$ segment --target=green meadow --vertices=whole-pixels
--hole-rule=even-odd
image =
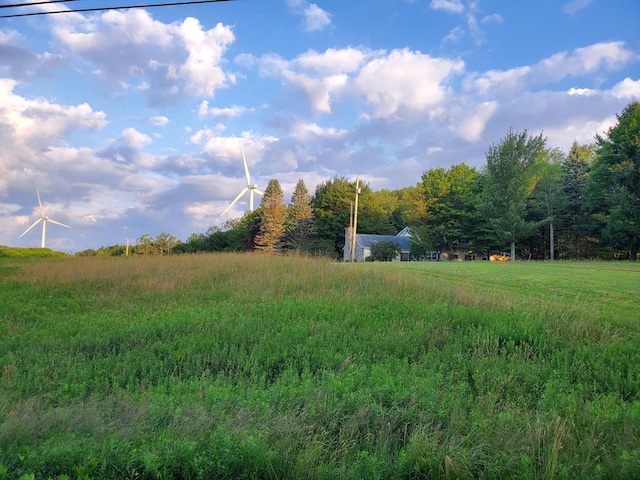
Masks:
[[[602,262],[508,263],[339,263],[321,259],[250,254],[211,254],[158,257],[0,259],[0,479],[440,479],[511,479],[640,478],[640,265]]]

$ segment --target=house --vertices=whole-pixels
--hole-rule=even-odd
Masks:
[[[357,233],[355,245],[355,261],[360,262],[365,261],[371,254],[371,246],[377,242],[392,242],[397,244],[400,250],[394,261],[410,261],[411,239],[409,231],[406,227],[395,235],[383,235],[365,234]],[[351,258],[351,254],[349,229],[345,228],[345,244],[343,250],[343,260],[348,262]]]

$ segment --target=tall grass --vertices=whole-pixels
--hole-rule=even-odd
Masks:
[[[615,264],[460,264],[340,264],[321,259],[229,254],[150,258],[70,258],[33,261],[2,260],[0,272],[0,479],[32,474],[37,478],[582,478],[631,478],[640,476],[640,367],[637,283],[640,267]]]

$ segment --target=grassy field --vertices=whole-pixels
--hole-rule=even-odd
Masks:
[[[159,257],[0,259],[0,478],[262,479],[583,478],[640,478],[640,265],[617,263],[377,263],[345,264],[316,259],[230,254]]]

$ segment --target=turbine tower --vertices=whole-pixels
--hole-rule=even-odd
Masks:
[[[46,236],[46,226],[48,221],[54,224],[68,228],[72,228],[69,226],[52,219],[45,215],[42,203],[40,197],[38,189],[36,189],[37,196],[40,209],[41,217],[37,220],[26,230],[18,237],[21,238],[40,222],[42,222],[42,231],[41,248],[45,248]]]
[[[246,177],[247,182],[247,186],[243,188],[233,201],[229,205],[223,212],[220,216],[224,216],[227,211],[246,193],[249,192],[250,204],[250,211],[254,211],[254,193],[261,195],[265,194],[260,190],[258,188],[256,184],[252,184],[244,151],[244,150],[241,146],[242,155]]]

